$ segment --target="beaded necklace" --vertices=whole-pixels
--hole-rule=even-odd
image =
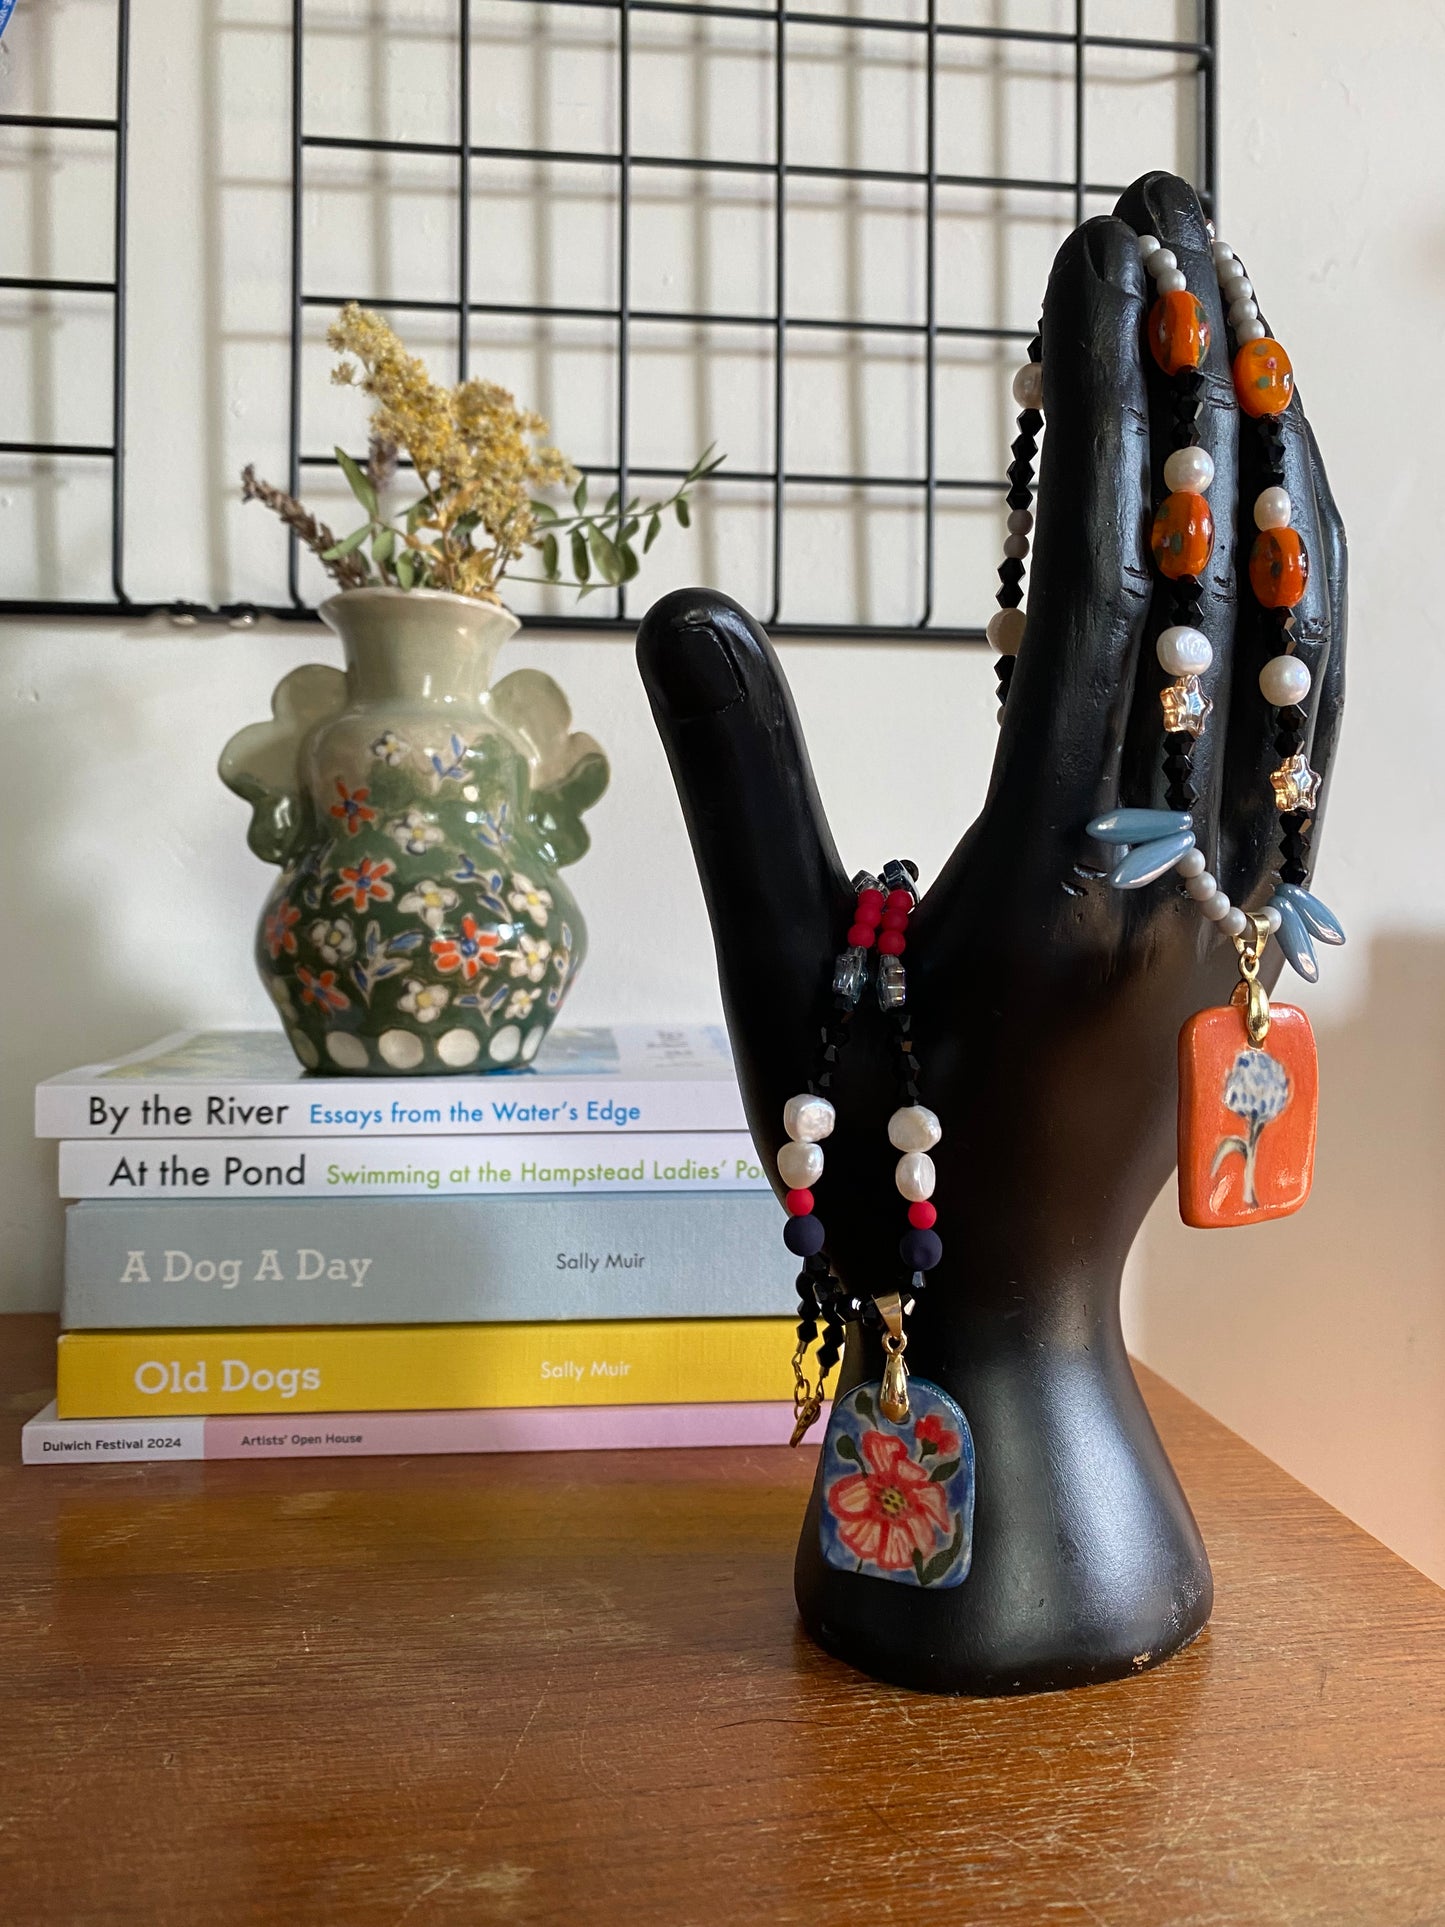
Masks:
[[[798,1278],[799,1314],[794,1362],[795,1446],[821,1413],[826,1379],[840,1356],[845,1323],[858,1321],[881,1335],[885,1361],[882,1379],[859,1385],[833,1405],[823,1447],[820,1532],[823,1557],[835,1567],[932,1589],[962,1584],[971,1564],[974,1472],[972,1435],[961,1409],[940,1386],[907,1373],[905,1324],[943,1252],[931,1198],[937,1178],[930,1153],[943,1136],[938,1117],[921,1103],[904,962],[909,922],[917,902],[916,865],[893,860],[880,873],[855,875],[853,916],[831,974],[831,1010],[821,1027],[818,1062],[805,1090],[786,1101],[777,1169],[786,1190],[784,1243],[803,1263]],[[834,1276],[814,1195],[838,1116],[828,1093],[865,989],[872,980],[896,1050],[900,1102],[888,1121],[887,1138],[897,1155],[893,1182],[907,1205],[898,1283],[865,1297],[850,1293]],[[822,1328],[814,1382],[806,1362]]]

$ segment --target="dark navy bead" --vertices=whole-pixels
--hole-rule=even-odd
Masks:
[[[941,1238],[934,1229],[911,1228],[901,1238],[899,1247],[900,1255],[906,1267],[910,1270],[926,1271],[936,1266],[941,1260],[943,1248]]]
[[[819,1252],[824,1244],[826,1235],[823,1225],[815,1215],[805,1215],[788,1219],[784,1227],[784,1242],[790,1251],[799,1257],[810,1257]]]

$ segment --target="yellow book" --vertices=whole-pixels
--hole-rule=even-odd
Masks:
[[[83,1331],[63,1334],[58,1341],[57,1408],[61,1418],[614,1405],[777,1400],[790,1392],[791,1321],[775,1318],[569,1323],[148,1331]]]

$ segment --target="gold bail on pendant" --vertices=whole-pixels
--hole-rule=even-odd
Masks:
[[[1267,991],[1259,978],[1260,962],[1270,934],[1269,924],[1262,912],[1246,912],[1251,931],[1234,939],[1239,956],[1241,980],[1232,1001],[1244,1003],[1246,1027],[1251,1044],[1257,1048],[1263,1045],[1270,1028],[1270,1009]]]
[[[886,1356],[880,1391],[880,1407],[885,1416],[895,1422],[902,1422],[910,1416],[907,1370],[904,1358],[908,1340],[903,1328],[903,1309],[900,1295],[894,1291],[875,1300],[886,1329],[883,1342]]]

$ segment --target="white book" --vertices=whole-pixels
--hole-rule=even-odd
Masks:
[[[745,1132],[678,1133],[507,1138],[423,1137],[358,1142],[355,1138],[245,1141],[192,1138],[143,1142],[62,1141],[59,1152],[59,1192],[62,1197],[191,1200],[211,1198],[357,1198],[443,1196],[573,1195],[586,1192],[683,1193],[763,1190],[769,1184],[751,1139]]]
[[[371,1137],[588,1133],[642,1134],[660,1131],[737,1131],[747,1128],[726,1035],[720,1027],[620,1027],[553,1031],[530,1068],[482,1075],[391,1077],[330,1076],[303,1071],[281,1032],[236,1030],[177,1032],[128,1056],[62,1073],[36,1087],[35,1130],[39,1137],[111,1139]]]

